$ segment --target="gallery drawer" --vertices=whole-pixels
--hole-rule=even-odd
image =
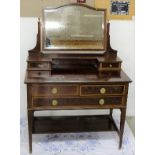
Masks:
[[[39,78],[45,77],[49,77],[50,75],[50,71],[28,71],[28,76],[31,77],[38,77],[36,78],[41,77]]]
[[[121,95],[123,94],[125,90],[124,85],[82,85],[84,86],[80,86],[80,95],[82,96],[97,95]]]
[[[107,69],[112,68],[119,68],[121,65],[121,63],[102,63],[102,68],[109,68]]]
[[[28,65],[28,69],[50,69],[50,63],[46,62],[29,62]]]
[[[77,107],[75,106],[83,107],[88,106],[88,107],[92,106],[97,107],[101,107],[105,105],[121,105],[122,103],[122,97],[119,96],[115,97],[117,96],[113,97],[115,96],[111,97],[97,98],[53,98],[43,97],[45,98],[41,97],[33,97],[33,103],[32,101],[33,105],[31,106],[36,107],[52,107],[59,106],[57,107],[66,106],[70,106]]]
[[[74,95],[72,96],[76,95],[79,95],[79,87],[75,85],[50,85],[46,84],[48,85],[33,85],[32,88],[32,96],[62,96],[71,95],[69,96]]]

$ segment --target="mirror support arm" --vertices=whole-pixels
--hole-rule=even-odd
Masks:
[[[110,24],[108,21],[107,26],[107,31],[106,36],[107,34],[106,39],[107,37],[106,44],[106,52],[104,54],[107,56],[111,56],[116,57],[117,55],[117,50],[115,50],[111,47],[110,40]]]

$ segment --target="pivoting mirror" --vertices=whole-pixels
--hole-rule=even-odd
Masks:
[[[73,54],[76,51],[86,50],[91,52],[96,51],[104,51],[105,47],[106,21],[106,10],[102,9],[97,9],[90,7],[86,5],[76,4],[71,4],[63,6],[56,8],[48,8],[44,9],[43,14],[43,51],[58,51],[56,52],[60,51],[65,53],[65,51],[72,51]]]

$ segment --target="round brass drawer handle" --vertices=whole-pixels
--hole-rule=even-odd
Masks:
[[[100,99],[99,102],[100,105],[104,105],[105,101],[104,99]]]
[[[54,106],[58,105],[58,101],[56,100],[52,100],[52,105]]]
[[[107,91],[106,90],[105,88],[101,88],[100,91],[101,94],[103,94]]]
[[[109,66],[111,69],[113,67],[111,63]]]
[[[58,91],[57,88],[52,88],[51,92],[53,93],[51,94],[57,94]]]

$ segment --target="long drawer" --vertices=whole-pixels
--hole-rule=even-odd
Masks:
[[[98,96],[107,95],[120,95],[124,94],[125,90],[124,85],[84,85],[80,86],[80,94],[81,96],[85,96],[100,95]]]
[[[48,85],[36,85],[32,86],[32,96],[68,96],[66,95],[71,96],[79,95],[79,87],[75,85],[50,85],[46,84]]]
[[[111,97],[105,96],[107,97],[99,98],[54,98],[50,97],[52,98],[44,97],[33,97],[32,100],[32,106],[35,107],[54,107],[59,106],[57,107],[66,106],[74,106],[72,107],[79,106],[89,106],[87,107],[92,106],[103,107],[105,105],[121,105],[123,102],[123,97],[119,96],[109,96]]]

